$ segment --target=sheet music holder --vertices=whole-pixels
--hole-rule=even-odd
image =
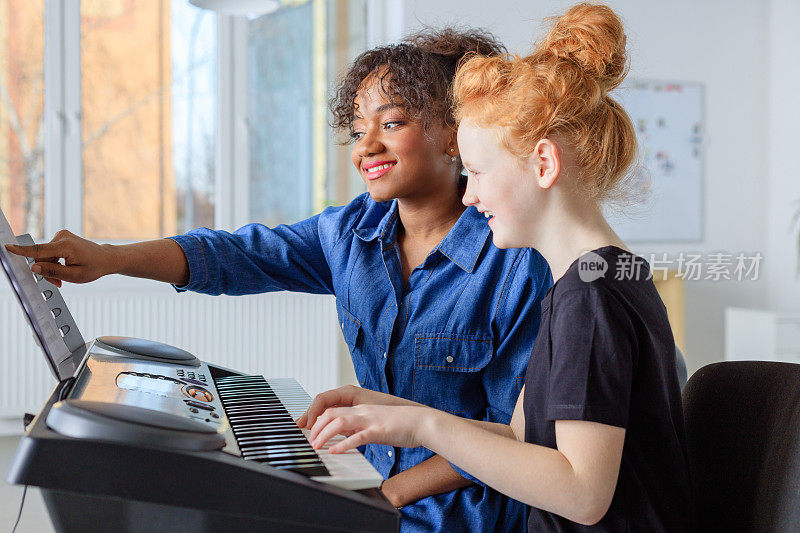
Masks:
[[[22,308],[36,340],[43,352],[51,372],[61,382],[73,376],[84,354],[86,346],[83,338],[57,288],[42,277],[31,273],[30,264],[34,261],[8,252],[5,248],[5,244],[33,245],[34,242],[30,235],[15,236],[4,214],[0,209],[0,263],[14,293]]]

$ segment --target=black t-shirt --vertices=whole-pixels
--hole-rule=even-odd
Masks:
[[[555,420],[584,420],[625,428],[626,432],[618,480],[610,508],[598,524],[588,527],[536,508],[530,508],[528,531],[682,531],[694,529],[694,515],[691,501],[682,406],[675,364],[675,345],[665,308],[649,275],[649,266],[642,258],[611,245],[585,254],[575,261],[551,289],[542,302],[542,320],[526,375],[524,404],[526,441],[556,449]]]

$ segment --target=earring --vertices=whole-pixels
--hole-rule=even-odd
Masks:
[[[455,163],[457,159],[457,157],[455,156],[451,156],[450,161],[451,159],[451,163]]]

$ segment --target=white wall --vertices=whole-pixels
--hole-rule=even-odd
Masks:
[[[787,154],[797,153],[798,110],[786,113],[798,89],[800,41],[799,6],[795,0],[777,0],[773,3],[744,0],[673,0],[669,2],[634,0],[614,0],[607,2],[624,19],[628,35],[632,77],[697,82],[705,85],[706,154],[705,167],[704,237],[702,242],[636,243],[634,250],[643,253],[668,253],[672,257],[681,252],[761,252],[764,256],[762,275],[758,281],[688,282],[686,288],[687,323],[685,327],[689,372],[723,357],[723,311],[726,306],[765,308],[772,303],[788,308],[800,308],[800,290],[790,274],[797,253],[787,232],[790,200],[800,197],[797,162]],[[447,24],[483,27],[493,32],[512,52],[527,53],[535,39],[542,36],[543,18],[563,12],[573,1],[534,2],[530,0],[404,0],[405,32]],[[766,156],[769,135],[782,141],[772,145],[773,167]],[[773,47],[782,50],[769,60]],[[780,107],[772,109],[769,105],[770,98]]]
[[[771,260],[768,265],[769,299],[770,308],[780,311],[797,311],[800,307],[800,278],[795,274],[798,267],[798,242],[796,230],[790,231],[789,222],[793,213],[800,208],[800,101],[798,94],[800,87],[800,3],[795,0],[771,0],[768,27],[768,50],[770,82],[769,86],[767,115],[771,118],[768,131],[768,159],[770,175],[768,201],[768,252]]]

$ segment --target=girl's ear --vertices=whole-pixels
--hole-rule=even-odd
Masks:
[[[561,161],[560,154],[557,145],[549,139],[544,138],[538,141],[533,152],[529,157],[534,169],[539,186],[545,189],[551,188],[560,175]]]

